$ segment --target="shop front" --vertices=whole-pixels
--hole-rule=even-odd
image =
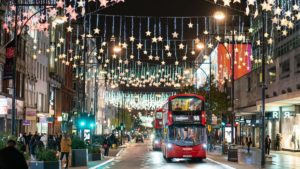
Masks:
[[[25,113],[25,122],[24,120],[23,124],[25,127],[25,132],[30,133],[28,132],[33,133],[37,132],[37,122],[36,109],[30,108],[26,108]]]

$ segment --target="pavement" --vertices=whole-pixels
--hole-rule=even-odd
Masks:
[[[116,157],[120,155],[118,154],[121,154],[123,150],[123,149],[127,147],[127,144],[126,144],[122,146],[117,147],[119,148],[114,149],[110,149],[109,152],[109,156],[105,156],[104,159],[103,159],[99,161],[90,161],[88,162],[88,166],[82,167],[69,167],[69,169],[94,169],[98,168],[98,167],[106,164],[112,162],[115,158]]]
[[[261,161],[261,153],[260,149],[255,148],[251,148],[250,153],[248,153],[246,147],[238,147],[238,162],[231,162],[227,160],[227,154],[225,155],[224,156],[221,152],[221,146],[216,146],[216,149],[211,152],[208,152],[208,159],[210,159],[221,163],[233,168],[254,169],[262,169],[260,168],[269,169],[299,169],[300,167],[300,153],[296,152],[278,151],[272,151],[271,150],[270,155],[266,156],[266,163],[265,167],[261,167],[260,165]]]

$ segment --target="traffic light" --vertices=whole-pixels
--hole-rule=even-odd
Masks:
[[[222,119],[221,124],[223,128],[225,126],[227,122],[227,118],[225,114],[223,112],[222,115]]]
[[[96,125],[95,121],[95,117],[94,115],[90,115],[86,113],[81,113],[78,117],[78,121],[77,126],[82,129],[94,129]]]

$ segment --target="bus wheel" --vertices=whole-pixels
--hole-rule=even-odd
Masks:
[[[172,158],[165,158],[166,162],[168,163],[172,162]]]

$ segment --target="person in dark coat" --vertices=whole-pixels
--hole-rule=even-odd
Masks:
[[[103,142],[103,145],[102,145],[104,149],[104,156],[108,156],[109,152],[109,146],[110,148],[109,142],[107,138],[105,138]]]
[[[39,139],[38,136],[34,135],[33,135],[29,143],[29,151],[30,149],[31,160],[35,160],[36,151],[36,147],[37,149]]]
[[[247,139],[247,148],[248,154],[250,151],[250,147],[252,143],[252,140],[250,134]]]
[[[17,143],[13,140],[8,140],[7,143],[7,147],[0,150],[0,169],[28,169],[28,168],[24,155],[19,151],[15,148],[16,144]]]
[[[270,155],[268,154],[270,154],[271,140],[268,134],[266,138],[265,137],[265,142],[266,154]]]

